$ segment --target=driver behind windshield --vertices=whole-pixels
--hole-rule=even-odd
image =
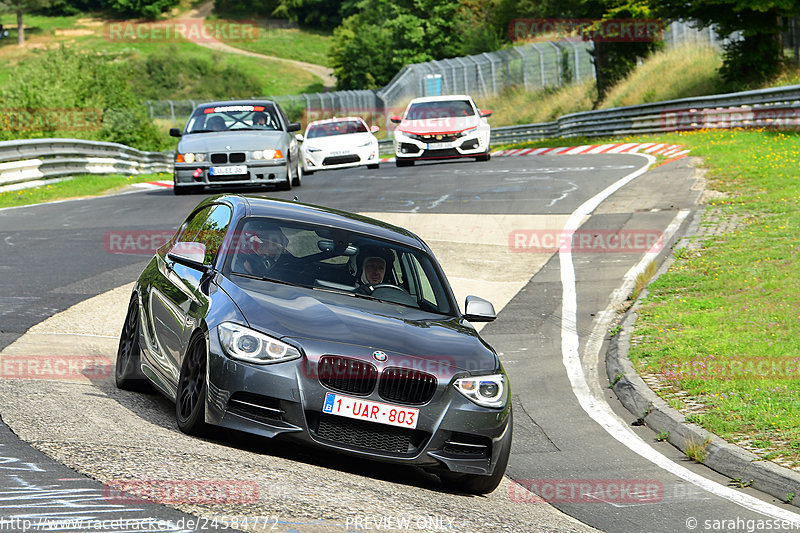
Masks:
[[[357,270],[356,273],[356,292],[362,294],[371,294],[375,285],[383,284],[386,275],[388,259],[388,255],[387,251],[372,247],[364,247],[359,253],[356,259]]]
[[[249,223],[242,233],[240,246],[235,259],[233,268],[235,272],[261,277],[268,277],[271,271],[283,264],[293,257],[286,249],[288,242],[287,238],[279,227],[269,223]]]

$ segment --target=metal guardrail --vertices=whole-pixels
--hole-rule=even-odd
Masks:
[[[491,145],[510,144],[550,138],[573,137],[596,137],[726,128],[747,128],[800,129],[800,85],[701,97],[680,99],[640,105],[577,113],[565,115],[553,122],[492,128]]]
[[[551,138],[572,137],[597,137],[723,128],[762,128],[800,130],[800,85],[784,87],[676,100],[565,115],[553,122],[492,128],[491,145],[511,144]],[[78,174],[91,174],[172,172],[173,164],[172,154],[160,152],[143,152],[121,144],[70,139],[33,139],[28,140],[0,142],[0,186],[53,177]],[[380,140],[381,153],[389,155],[392,151],[392,139]]]
[[[173,164],[172,154],[161,152],[143,152],[122,144],[71,139],[54,139],[34,139],[0,142],[0,186],[4,186],[42,179],[81,174],[136,174],[162,172],[172,172]]]

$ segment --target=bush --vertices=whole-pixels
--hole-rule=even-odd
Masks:
[[[30,123],[15,123],[10,127],[0,128],[0,140],[27,138],[67,137],[117,142],[145,150],[161,150],[165,147],[163,138],[150,119],[141,97],[129,82],[129,59],[122,55],[81,53],[62,46],[57,49],[37,52],[15,67],[13,83],[0,89],[0,105],[7,121],[22,117],[30,119]],[[79,116],[91,117],[84,121]]]

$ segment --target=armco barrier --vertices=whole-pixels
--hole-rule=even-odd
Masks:
[[[676,100],[563,115],[554,122],[492,128],[490,143],[494,146],[551,138],[574,137],[597,137],[723,128],[742,128],[763,127],[777,129],[800,129],[800,85]],[[159,152],[142,152],[121,144],[67,139],[35,139],[0,142],[0,186],[46,178],[77,174],[86,174],[173,172],[172,154]],[[392,140],[384,140],[379,142],[383,154],[391,153]]]
[[[0,186],[10,185],[30,181],[79,174],[134,174],[164,172],[172,172],[173,158],[171,154],[160,152],[143,152],[122,144],[71,139],[54,139],[34,139],[0,142]]]
[[[765,127],[779,129],[800,129],[800,86],[795,85],[768,89],[682,99],[632,106],[576,113],[565,115],[553,122],[492,128],[491,145],[508,144],[550,138],[572,137],[581,136],[587,137],[610,136],[697,130],[701,129]]]

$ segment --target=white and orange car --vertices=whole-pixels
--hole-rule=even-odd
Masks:
[[[302,154],[303,172],[308,175],[318,170],[337,169],[366,165],[369,169],[378,169],[380,161],[378,141],[374,134],[379,129],[378,125],[370,127],[359,117],[343,117],[316,121],[309,123],[305,132],[301,149]]]
[[[487,119],[493,112],[478,109],[471,97],[466,95],[449,95],[443,96],[417,98],[411,101],[402,116],[393,116],[389,119],[398,125],[394,134],[394,149],[397,166],[411,166],[418,160],[428,160],[472,157],[480,161],[490,160],[490,126]]]

